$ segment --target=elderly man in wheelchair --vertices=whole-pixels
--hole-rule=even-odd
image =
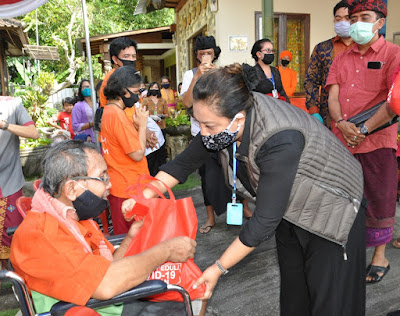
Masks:
[[[42,187],[35,193],[32,203],[32,209],[14,234],[11,250],[10,260],[16,273],[22,277],[30,290],[37,313],[48,311],[58,300],[84,306],[91,299],[108,300],[125,292],[145,281],[151,272],[166,261],[183,262],[194,257],[196,242],[188,237],[178,237],[167,240],[144,252],[134,256],[123,257],[126,249],[142,225],[142,222],[135,222],[117,249],[106,239],[93,219],[101,213],[107,205],[106,197],[111,186],[107,172],[105,161],[92,144],[78,141],[65,141],[49,149],[43,161],[43,172]],[[185,313],[185,305],[179,302],[151,302],[134,300],[133,302],[96,309],[100,314],[115,315],[159,315],[180,315]]]

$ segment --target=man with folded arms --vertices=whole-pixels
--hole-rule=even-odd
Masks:
[[[400,47],[386,41],[383,36],[379,36],[379,30],[384,26],[387,12],[386,4],[381,0],[349,0],[350,35],[355,42],[351,49],[336,57],[331,67],[326,86],[329,92],[329,111],[332,118],[335,122],[332,131],[348,148],[363,167],[364,179],[364,194],[368,201],[366,227],[367,225],[366,247],[376,247],[371,263],[367,268],[366,283],[375,283],[381,281],[390,268],[389,262],[385,256],[385,246],[392,239],[397,193],[397,163],[395,154],[397,131],[397,125],[393,125],[370,135],[370,133],[394,116],[385,102],[375,115],[358,127],[346,120],[371,108],[387,98],[388,92],[391,86],[393,74],[400,63]]]

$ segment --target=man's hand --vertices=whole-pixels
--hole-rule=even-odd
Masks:
[[[343,121],[338,124],[337,125],[338,130],[339,129],[348,145],[353,147],[357,146],[365,139],[365,135],[362,134],[358,128],[354,124],[347,121]]]
[[[196,282],[193,286],[194,290],[195,289],[205,282],[206,286],[206,290],[203,297],[199,299],[204,300],[205,300],[209,299],[212,295],[215,287],[219,279],[219,278],[222,274],[221,272],[216,265],[217,264],[213,264],[213,265],[209,267],[204,271],[202,275]]]
[[[196,241],[188,237],[176,237],[167,240],[161,243],[169,250],[168,261],[175,262],[185,262],[189,259],[194,258],[195,249],[197,244]]]
[[[123,202],[121,206],[121,210],[124,217],[126,221],[132,221],[134,217],[126,218],[126,214],[135,206],[136,202],[134,199],[128,199],[124,201]]]
[[[146,148],[156,148],[159,143],[156,135],[155,132],[151,132],[148,128],[146,131]]]
[[[194,77],[195,80],[197,81],[202,75],[206,73],[212,69],[214,69],[218,68],[218,67],[212,64],[208,63],[203,63],[199,65],[196,73]]]

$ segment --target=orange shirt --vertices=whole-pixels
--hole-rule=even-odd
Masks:
[[[332,39],[334,51],[334,57],[338,56],[339,55],[353,46],[354,42],[347,46],[338,35],[336,37]]]
[[[103,80],[100,90],[100,107],[104,107],[108,102],[108,101],[104,94],[104,88],[105,88],[110,77],[114,72],[117,69],[115,68],[114,68],[106,74]]]
[[[278,67],[281,76],[281,80],[283,85],[283,87],[288,97],[289,96],[293,96],[297,87],[297,75],[295,71],[291,69],[287,68],[285,69],[281,66]]]
[[[175,98],[176,92],[172,89],[166,89],[162,88],[161,91],[161,95],[164,100],[166,100],[167,104],[171,104],[175,105]]]
[[[16,272],[24,279],[30,289],[59,300],[70,302],[79,305],[85,305],[98,287],[110,265],[110,261],[99,254],[99,242],[104,239],[109,249],[114,253],[114,248],[104,237],[98,226],[86,220],[78,222],[78,226],[87,243],[91,246],[93,253],[87,253],[80,242],[76,239],[68,229],[54,217],[48,213],[28,212],[27,216],[14,234],[11,249],[10,259]]]
[[[136,130],[124,111],[116,106],[109,105],[104,108],[102,119],[101,134],[101,140],[103,155],[108,167],[108,171],[112,186],[109,192],[116,197],[125,198],[129,197],[126,193],[127,187],[136,184],[139,176],[143,174],[149,174],[147,162],[145,157],[140,161],[135,161],[130,158],[128,154],[142,149],[140,144],[138,131]]]

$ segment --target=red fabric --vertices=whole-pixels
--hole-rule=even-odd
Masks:
[[[94,310],[90,308],[82,306],[75,306],[67,311],[64,315],[67,316],[95,316],[99,315],[99,316],[101,315]]]
[[[110,206],[114,235],[126,234],[134,221],[128,222],[125,219],[122,214],[121,208],[122,204],[126,199],[127,198],[121,198],[110,194],[108,197],[108,199]]]
[[[67,130],[69,131],[71,135],[71,139],[75,138],[74,137],[73,129],[72,128],[72,124],[71,113],[64,112],[60,112],[57,118],[57,119],[59,122],[62,129]]]
[[[389,105],[392,110],[398,115],[400,115],[400,67],[399,67],[396,72],[396,77],[389,93],[388,98]]]
[[[31,210],[32,200],[32,199],[33,198],[29,197],[22,196],[18,198],[16,202],[16,206],[19,212],[23,218],[25,218],[27,213]]]
[[[157,180],[150,176],[142,176],[139,180],[134,197],[136,201],[148,208],[139,208],[143,213],[137,215],[145,216],[143,226],[139,232],[128,247],[125,256],[134,255],[143,252],[165,240],[179,236],[187,236],[195,240],[197,229],[197,216],[191,197],[177,200],[171,190],[167,187],[170,199],[166,199],[159,191],[149,184],[145,185],[152,188],[161,198],[144,199],[140,183],[141,180]],[[195,282],[202,274],[193,259],[189,259],[186,263],[180,263],[166,262],[155,270],[148,279],[160,279],[167,283],[181,286],[187,290],[192,300],[202,297],[205,291],[205,284],[194,290],[193,286]],[[182,297],[176,293],[166,293],[154,296],[154,300],[163,301],[182,301]]]
[[[4,198],[0,198],[0,259],[9,259],[11,240],[12,242],[12,237],[7,235],[6,230],[7,228],[17,226],[21,224],[23,218],[18,211],[16,207],[16,202],[18,198],[22,196],[22,189],[17,192],[9,196]]]
[[[353,156],[360,162],[363,170],[364,182],[364,195],[368,202],[366,213],[366,226],[370,228],[380,229],[393,227],[395,222],[396,203],[398,179],[397,170],[397,161],[394,149],[387,148],[383,148],[372,152],[364,154],[357,154]]]
[[[386,18],[387,14],[387,7],[385,3],[381,0],[348,0],[348,2],[349,8],[348,8],[350,16],[355,13],[363,11],[376,11],[382,13]]]
[[[338,84],[340,90],[339,97],[343,118],[347,119],[363,111],[368,109],[382,101],[387,99],[387,95],[392,84],[392,77],[400,62],[400,47],[388,42],[381,36],[362,56],[356,43],[351,48],[335,58],[331,67],[326,84],[327,89],[331,85]],[[396,140],[397,134],[397,126],[394,125],[368,136],[360,145],[354,148],[348,148],[353,153],[365,153],[370,152],[379,148],[397,148]],[[382,61],[384,66],[380,69],[367,69],[368,61]],[[341,133],[333,124],[332,131],[345,145],[347,144]]]
[[[27,126],[34,125],[34,122],[32,121],[30,121],[24,124],[23,125],[23,126]]]

